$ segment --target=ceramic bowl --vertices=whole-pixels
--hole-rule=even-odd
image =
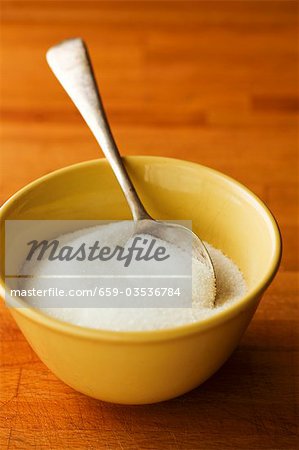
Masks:
[[[40,358],[56,376],[75,389],[92,397],[106,401],[127,404],[144,404],[170,399],[186,392],[201,384],[220,368],[234,350],[252,318],[263,293],[273,278],[279,265],[281,250],[281,241],[277,224],[266,206],[249,190],[229,177],[212,169],[190,162],[160,157],[136,156],[125,158],[125,163],[143,202],[151,215],[159,219],[192,219],[194,231],[204,240],[209,242],[233,259],[243,273],[248,286],[248,292],[236,303],[208,318],[196,323],[158,331],[122,332],[89,329],[65,323],[50,317],[35,309],[27,307],[21,299],[10,297],[8,288],[5,295],[12,314],[27,340]],[[33,182],[12,196],[1,209],[1,224],[3,237],[5,220],[54,219],[131,219],[130,212],[122,193],[105,159],[79,163],[51,173]],[[1,282],[2,296],[6,287],[3,272]]]

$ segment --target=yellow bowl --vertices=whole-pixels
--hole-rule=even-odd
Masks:
[[[160,157],[137,156],[125,158],[125,162],[143,202],[153,217],[160,219],[188,219],[193,221],[193,229],[204,239],[222,250],[238,264],[246,279],[249,289],[247,294],[237,303],[201,322],[164,330],[133,332],[120,332],[90,329],[61,322],[25,305],[21,299],[11,298],[7,290],[5,295],[8,303],[16,302],[18,307],[12,307],[11,312],[28,341],[40,358],[60,379],[80,392],[101,400],[126,404],[152,403],[172,398],[191,390],[206,380],[224,363],[235,348],[249,323],[264,291],[274,277],[279,265],[281,253],[281,240],[277,225],[272,215],[262,202],[246,188],[232,179],[212,169],[190,162]],[[80,163],[51,173],[26,186],[7,201],[1,211],[2,237],[4,232],[4,221],[10,219],[131,219],[126,201],[105,159]],[[1,287],[4,297],[5,281],[2,272]]]

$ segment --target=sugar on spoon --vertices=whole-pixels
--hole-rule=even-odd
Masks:
[[[132,213],[135,226],[135,234],[145,233],[154,237],[181,247],[192,249],[192,256],[196,258],[207,267],[214,281],[215,288],[214,303],[216,294],[216,278],[214,268],[209,254],[203,243],[195,233],[182,225],[154,220],[145,209],[137,193],[125,167],[112,134],[104,109],[95,78],[87,47],[81,38],[74,38],[65,40],[49,49],[46,56],[49,66],[83,117],[106,157],[121,187]]]

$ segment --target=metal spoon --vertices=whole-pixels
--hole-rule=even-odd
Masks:
[[[105,155],[122,189],[131,210],[135,223],[135,234],[146,233],[163,240],[183,247],[191,242],[192,246],[192,255],[208,267],[216,285],[216,276],[210,256],[203,243],[192,231],[182,225],[155,221],[146,211],[134,187],[125,167],[112,134],[102,103],[87,48],[82,39],[78,38],[72,38],[64,41],[49,49],[46,56],[50,67],[82,115]]]

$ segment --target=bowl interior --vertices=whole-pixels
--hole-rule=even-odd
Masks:
[[[244,187],[231,179],[211,169],[190,162],[158,157],[129,157],[125,159],[126,165],[141,198],[150,214],[158,219],[192,220],[193,230],[203,239],[220,249],[237,263],[244,275],[250,290],[256,289],[258,285],[265,284],[278,264],[280,249],[279,232],[272,216],[262,203]],[[56,171],[32,183],[17,193],[3,208],[2,217],[6,220],[52,220],[72,219],[83,220],[104,220],[131,219],[131,214],[120,188],[105,159],[85,162]]]

